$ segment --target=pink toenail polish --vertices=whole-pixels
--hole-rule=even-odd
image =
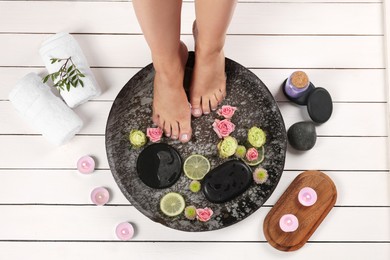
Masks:
[[[199,108],[195,108],[194,110],[193,108],[193,114],[197,116],[201,115],[202,113],[200,109]]]
[[[181,137],[182,142],[183,141],[187,141],[188,139],[188,135],[187,134],[183,134]]]

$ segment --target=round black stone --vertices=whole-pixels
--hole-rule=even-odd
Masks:
[[[245,163],[240,160],[230,160],[220,165],[209,172],[205,177],[202,182],[202,190],[207,200],[214,203],[221,203],[229,201],[233,199],[241,194],[247,190],[253,181],[251,169]]]
[[[137,169],[138,175],[144,184],[152,188],[160,189],[167,188],[173,185],[179,178],[181,174],[182,160],[178,152],[171,146],[167,144],[161,143],[153,144],[145,148],[140,154],[137,160]]]
[[[285,85],[287,81],[287,79],[283,82],[282,87],[282,89],[284,94],[287,98],[288,99],[293,102],[299,105],[307,105],[308,99],[308,98],[310,94],[315,88],[315,86],[310,82],[309,86],[303,94],[303,95],[297,98],[293,98],[287,95],[286,91],[285,90]]]
[[[299,122],[292,125],[288,130],[287,134],[290,145],[297,150],[301,151],[305,151],[309,150],[315,146],[317,136],[315,127],[314,123],[309,121],[304,121],[306,122]]]
[[[314,89],[310,94],[307,101],[307,108],[309,115],[314,122],[319,123],[323,123],[327,121],[330,117],[332,113],[333,109],[332,99],[329,93],[326,89],[318,87],[319,88]]]

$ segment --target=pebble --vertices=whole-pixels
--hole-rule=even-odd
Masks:
[[[287,134],[290,145],[297,150],[301,151],[305,151],[309,150],[314,147],[317,137],[316,131],[314,123],[313,123],[309,121],[305,121],[303,122],[299,122],[292,125],[288,130]]]
[[[314,122],[319,123],[324,123],[329,120],[332,114],[333,110],[332,98],[331,97],[329,93],[326,89],[319,87],[311,91],[309,96],[307,100],[307,109],[310,117]]]
[[[240,160],[230,160],[220,165],[212,170],[207,174],[203,180],[202,185],[202,190],[207,200],[213,203],[221,203],[229,201],[235,198],[240,195],[247,190],[253,181],[251,169],[245,163]]]
[[[160,143],[150,145],[143,150],[138,157],[137,162],[137,171],[139,176],[143,183],[152,188],[160,189],[167,188],[173,185],[179,178],[181,174],[181,169],[182,161],[180,156],[176,150],[171,146],[167,144]]]

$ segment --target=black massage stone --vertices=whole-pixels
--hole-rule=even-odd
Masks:
[[[143,183],[152,188],[160,189],[167,188],[173,185],[179,178],[181,173],[182,161],[180,156],[176,150],[171,146],[164,143],[159,143],[157,144],[153,144],[145,148],[140,154],[137,160],[137,171],[139,176]]]
[[[323,123],[327,121],[330,117],[332,113],[333,109],[332,99],[329,93],[326,89],[318,87],[319,88],[314,89],[310,94],[307,101],[307,109],[310,117],[314,122],[319,123]]]
[[[207,200],[214,203],[221,203],[229,201],[240,195],[245,191],[246,191],[251,184],[253,179],[251,169],[243,162],[239,160],[231,160],[222,164],[215,168],[206,175],[203,181],[202,186],[202,190]]]
[[[313,122],[308,121],[306,122],[299,122],[292,125],[288,130],[287,134],[290,145],[297,150],[301,151],[305,151],[309,150],[315,146],[317,136],[315,126]]]

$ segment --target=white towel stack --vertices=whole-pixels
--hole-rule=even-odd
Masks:
[[[73,62],[76,66],[85,76],[82,80],[84,84],[84,87],[79,85],[75,88],[72,87],[70,91],[65,90],[60,92],[62,97],[69,107],[73,108],[91,99],[100,95],[101,91],[100,87],[99,87],[84,55],[80,47],[74,38],[70,34],[62,32],[63,33],[58,33],[43,42],[39,51],[47,69],[50,74],[58,71],[63,63],[57,62],[51,65],[51,58],[57,58],[66,59],[71,57]]]
[[[83,124],[82,120],[58,97],[57,97],[51,92],[50,87],[43,83],[41,78],[35,73],[28,74],[19,81],[9,95],[9,99],[16,109],[21,115],[24,118],[49,141],[54,144],[59,145],[64,143],[71,139],[75,134],[79,132]]]

